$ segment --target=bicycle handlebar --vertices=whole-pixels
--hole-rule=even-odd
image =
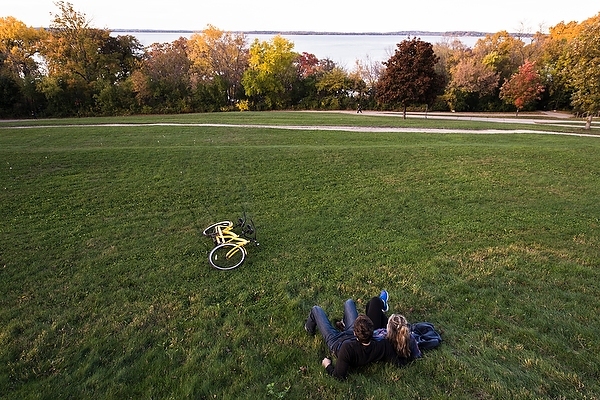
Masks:
[[[236,226],[241,227],[241,232],[242,236],[248,239],[253,242],[257,245],[259,244],[256,238],[256,228],[251,218],[248,224],[248,219],[245,211],[241,219],[240,217]]]

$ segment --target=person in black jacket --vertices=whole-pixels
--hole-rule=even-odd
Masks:
[[[404,365],[411,360],[399,356],[392,345],[387,339],[379,340],[373,340],[374,324],[367,315],[358,315],[356,304],[350,299],[345,302],[343,320],[344,330],[338,330],[333,326],[322,308],[318,306],[313,306],[305,324],[305,329],[309,334],[314,335],[317,328],[322,335],[328,347],[336,358],[335,366],[330,358],[322,359],[322,364],[328,373],[338,379],[345,379],[351,368],[360,367],[376,361],[388,361],[398,365]]]

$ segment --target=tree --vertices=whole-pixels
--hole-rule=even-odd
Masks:
[[[38,63],[34,57],[38,53],[41,41],[45,36],[45,30],[28,27],[22,22],[12,17],[0,18],[0,54],[4,55],[3,63],[14,75],[21,78],[37,74],[39,67]]]
[[[517,71],[518,67],[523,64],[525,60],[524,53],[524,42],[512,36],[506,31],[501,31],[494,34],[488,34],[483,39],[479,39],[473,49],[474,56],[479,59],[485,64],[491,66],[499,75],[501,84],[513,74]]]
[[[338,68],[334,62],[327,58],[319,59],[313,54],[304,52],[297,55],[294,63],[296,70],[296,81],[293,86],[291,104],[296,107],[307,109],[311,109],[320,108],[324,106],[331,107],[335,101],[339,105],[339,99],[336,99],[332,102],[324,101],[324,87],[327,86],[324,82],[319,83],[328,74]]]
[[[368,91],[375,87],[381,76],[383,72],[384,68],[384,64],[378,61],[374,61],[368,56],[363,60],[356,60],[354,70],[353,68],[352,74],[356,74],[365,84]]]
[[[359,93],[359,97],[358,102],[362,108],[373,106],[374,97],[376,85],[382,74],[385,66],[379,61],[373,61],[368,55],[365,60],[356,60],[355,67],[350,74],[350,78],[355,82],[356,82],[354,90]]]
[[[97,111],[95,100],[100,91],[116,82],[124,80],[132,73],[142,47],[134,37],[111,37],[109,30],[92,28],[85,14],[76,11],[70,3],[60,1],[56,3],[60,13],[55,14],[49,29],[49,36],[41,53],[46,63],[48,75],[39,85],[40,89],[45,95],[53,112],[57,114],[72,114],[73,112],[90,114]]]
[[[70,3],[60,1],[55,3],[60,10],[60,14],[55,14],[49,29],[50,36],[43,51],[43,55],[47,64],[49,75],[64,75],[74,79],[83,80],[86,84],[98,79],[98,68],[102,68],[100,61],[100,50],[103,46],[105,41],[110,35],[109,31],[95,29],[90,26],[90,22],[84,14],[76,11]]]
[[[297,68],[295,64],[298,55],[293,51],[294,43],[277,34],[270,42],[255,40],[250,48],[249,67],[245,72],[242,80],[246,95],[250,97],[256,106],[271,109],[282,108],[290,105],[293,84],[297,81]]]
[[[140,68],[133,73],[131,80],[136,97],[140,106],[147,107],[145,111],[161,112],[162,113],[191,111],[190,98],[191,92],[190,69],[191,63],[187,54],[187,39],[182,37],[171,43],[155,43],[149,47]]]
[[[511,78],[502,85],[500,93],[500,97],[506,102],[514,105],[517,109],[517,113],[524,108],[535,101],[540,99],[540,94],[544,91],[544,87],[541,83],[541,78],[535,67],[535,63],[527,61],[519,67],[518,72],[512,75]]]
[[[34,113],[39,106],[39,96],[36,92],[35,87],[41,76],[41,68],[36,58],[41,42],[45,36],[45,30],[28,27],[22,22],[12,17],[0,18],[0,93],[2,93],[0,103],[0,113],[4,116],[21,116]]]
[[[337,67],[322,74],[318,79],[316,83],[316,88],[320,98],[320,106],[327,109],[335,109],[344,108],[350,92],[352,89],[353,83],[343,69]]]
[[[297,67],[298,75],[301,79],[307,78],[312,75],[319,73],[322,69],[319,67],[321,66],[320,61],[315,55],[311,53],[304,52],[299,54],[295,62]]]
[[[225,85],[227,100],[230,104],[234,104],[237,100],[243,74],[248,66],[248,52],[246,36],[242,33],[234,33],[222,31],[210,25],[199,34],[193,34],[188,41],[189,57],[192,63],[192,70],[198,81],[207,84],[213,83],[217,80]]]
[[[472,56],[472,50],[458,39],[454,38],[455,39],[447,39],[441,42],[434,44],[433,47],[434,52],[438,58],[435,68],[437,74],[442,76],[445,82],[450,82],[452,77],[452,70],[459,62],[465,58],[468,58]]]
[[[451,70],[451,80],[445,94],[445,98],[451,109],[461,111],[469,108],[469,101],[473,100],[477,101],[483,97],[495,94],[498,86],[499,78],[498,73],[490,66],[482,63],[474,57],[466,57],[459,61]]]
[[[482,96],[493,94],[497,87],[499,79],[498,74],[488,65],[483,64],[472,58],[465,58],[458,63],[452,70],[452,80],[450,85],[466,92],[472,93],[476,93]]]
[[[537,41],[541,43],[541,48],[535,60],[545,85],[547,89],[546,92],[548,107],[555,109],[564,109],[570,107],[571,103],[572,89],[569,84],[570,78],[568,71],[568,61],[566,55],[571,42],[579,33],[581,29],[580,25],[575,22],[570,22],[566,24],[562,22],[550,28],[547,35],[539,36]]]
[[[416,38],[399,43],[394,55],[384,64],[386,67],[376,87],[378,101],[387,104],[392,105],[400,104],[403,109],[403,117],[406,118],[406,112],[408,104],[423,103],[429,104],[433,102],[443,86],[442,77],[435,72],[435,68],[438,58],[434,53],[432,45]]]
[[[587,20],[582,23],[582,28],[578,35],[573,39],[564,55],[564,59],[566,67],[566,71],[569,77],[569,86],[573,89],[572,104],[575,109],[588,113],[586,125],[586,129],[590,129],[593,115],[600,111],[600,13],[594,17]]]
[[[105,41],[103,45],[98,51],[102,54],[112,56],[112,68],[111,74],[106,75],[107,80],[114,82],[126,80],[138,66],[144,55],[144,48],[137,38],[131,35],[119,35],[115,37],[109,36]]]
[[[98,78],[95,84],[95,90],[94,97],[96,110],[104,115],[129,114],[136,112],[137,108],[130,78],[133,73],[139,66],[139,64],[143,58],[143,47],[135,37],[130,35],[124,35],[115,37],[109,36],[104,43],[103,47],[99,49],[99,52],[112,59],[113,68],[107,70],[107,72]]]

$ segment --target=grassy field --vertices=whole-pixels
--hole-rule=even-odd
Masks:
[[[43,127],[20,129],[21,122],[0,123],[0,395],[7,399],[157,398],[224,399],[256,398],[323,399],[447,398],[468,399],[600,399],[600,207],[600,137],[517,134],[498,135],[415,133],[375,133],[284,129],[283,125],[405,126],[456,129],[506,128],[490,122],[422,120],[321,113],[235,113],[180,116],[30,121]],[[344,299],[355,298],[360,309],[384,287],[391,293],[391,311],[404,313],[410,321],[431,321],[443,332],[444,344],[403,370],[379,363],[357,371],[344,383],[325,375],[319,361],[328,354],[320,336],[308,337],[302,327],[311,305],[320,304],[333,318],[340,318]],[[210,268],[206,258],[212,244],[200,234],[210,222],[238,218],[244,210],[254,218],[261,246],[250,248],[247,263],[228,273]],[[160,122],[282,125],[281,129],[190,125],[94,126],[116,122],[128,124]]]

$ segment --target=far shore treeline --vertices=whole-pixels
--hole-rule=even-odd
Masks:
[[[351,69],[344,68],[329,59],[318,59],[314,54],[294,52],[294,43],[278,35],[267,41],[249,41],[244,32],[226,32],[212,26],[169,43],[155,43],[145,48],[133,35],[111,36],[111,30],[94,28],[84,13],[74,9],[71,3],[59,1],[48,28],[33,28],[10,16],[0,17],[0,118],[88,116],[204,112],[239,110],[307,109],[322,110],[358,109],[394,110],[423,109],[445,111],[483,111],[570,110],[590,118],[600,112],[600,67],[596,59],[600,53],[600,13],[582,22],[561,22],[546,32],[512,34],[505,31],[483,34],[472,48],[456,39],[433,44],[420,40],[418,33],[398,44],[394,54],[384,63],[358,59]]]
[[[409,31],[379,32],[356,32],[300,31],[281,31],[259,30],[253,30],[251,31],[235,31],[231,33],[240,33],[248,35],[281,35],[285,36],[292,35],[324,35],[329,36],[342,35],[365,36],[433,36],[458,37],[485,37],[490,32],[466,31],[446,31],[442,32],[434,31],[417,31],[413,30]],[[176,33],[190,35],[196,33],[196,31],[190,30],[147,29],[111,29],[111,33]],[[525,33],[513,33],[512,35],[524,37],[533,37],[533,34]]]

